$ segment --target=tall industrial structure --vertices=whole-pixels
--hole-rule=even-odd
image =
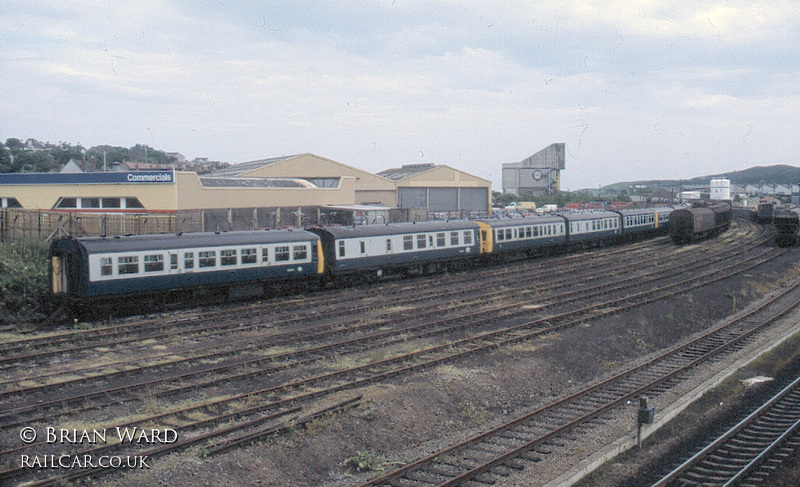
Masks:
[[[560,191],[560,170],[565,169],[565,143],[554,143],[520,162],[502,164],[502,181],[503,191],[520,196],[552,194]]]
[[[715,179],[710,179],[710,200],[731,200],[730,187],[730,181],[725,178],[719,178]]]

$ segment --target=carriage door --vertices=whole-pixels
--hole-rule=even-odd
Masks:
[[[55,294],[65,293],[69,292],[68,285],[68,257],[55,255],[51,257],[52,275],[52,292]]]
[[[169,269],[168,273],[173,274],[180,273],[179,262],[179,256],[178,252],[169,252]]]

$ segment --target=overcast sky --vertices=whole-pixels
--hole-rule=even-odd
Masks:
[[[132,1],[2,0],[0,10],[0,137],[126,147],[139,143],[188,156],[236,162],[309,152],[373,172],[409,163],[441,163],[493,180],[495,190],[500,190],[501,164],[521,161],[554,142],[566,142],[567,156],[561,188],[570,190],[638,179],[692,177],[773,164],[800,164],[800,75],[800,1],[537,1],[421,0]]]

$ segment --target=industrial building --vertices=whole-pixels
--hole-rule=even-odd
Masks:
[[[487,213],[490,205],[491,182],[446,166],[430,164],[411,168],[403,176],[396,169],[377,175],[313,154],[302,154],[238,164],[206,175],[183,171],[74,172],[70,173],[22,173],[0,174],[0,201],[3,207],[89,214],[182,214],[182,220],[199,222],[190,228],[178,225],[179,231],[209,231],[323,224],[350,224],[356,222],[389,222],[427,219],[430,212],[456,212]]]
[[[565,169],[565,143],[554,143],[520,162],[506,163],[502,165],[502,191],[520,196],[553,194],[560,191],[560,171]]]
[[[487,180],[445,165],[436,165],[431,163],[407,165],[379,172],[378,175],[394,182],[396,186],[397,206],[401,208],[424,208],[433,213],[448,213],[473,214],[488,213],[491,202],[491,182]]]
[[[381,176],[329,159],[312,154],[302,154],[258,160],[236,164],[224,169],[213,172],[208,176],[226,178],[294,178],[306,180],[320,188],[337,188],[343,178],[351,178],[354,183],[354,195],[351,204],[364,205],[379,205],[387,207],[397,207],[396,187],[393,182]],[[328,204],[341,204],[333,201]]]

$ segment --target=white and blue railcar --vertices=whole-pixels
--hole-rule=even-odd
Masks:
[[[564,218],[560,216],[549,215],[523,218],[484,220],[477,221],[481,228],[481,236],[483,243],[483,252],[501,255],[507,253],[534,253],[540,250],[551,249],[562,245],[566,242],[567,232]]]
[[[598,243],[619,238],[622,233],[621,218],[618,213],[607,211],[593,211],[589,212],[567,213],[563,215],[567,223],[568,241],[569,245],[585,245]]]
[[[464,260],[480,254],[480,241],[478,233],[478,224],[461,219],[460,221],[432,221],[394,224],[329,227],[309,229],[320,236],[325,257],[326,272],[330,275],[340,275],[354,273],[373,273],[378,276],[399,271],[412,271],[426,272],[435,270],[448,261]]]
[[[665,207],[661,208],[627,209],[618,211],[622,217],[623,233],[628,236],[633,236],[649,234],[661,233],[666,231],[669,220],[669,216],[673,210],[672,208]]]
[[[109,296],[113,297],[161,292],[165,290],[238,285],[297,278],[320,274],[322,269],[319,236],[303,230],[263,230],[209,233],[166,234],[116,237],[63,237],[52,243],[50,252],[52,288],[55,295],[61,294],[84,300]]]

